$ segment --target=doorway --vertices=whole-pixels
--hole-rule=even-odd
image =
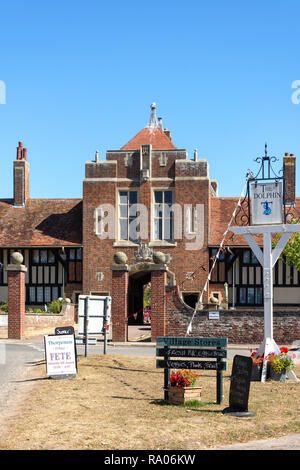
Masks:
[[[151,281],[151,272],[139,272],[129,276],[128,293],[128,325],[134,324],[136,325],[140,325],[144,324],[144,312],[145,302],[144,304],[145,296],[145,287],[149,285]]]

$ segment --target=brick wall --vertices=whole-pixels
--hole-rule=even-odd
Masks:
[[[151,340],[155,341],[157,336],[165,336],[166,332],[166,304],[165,289],[167,277],[166,276],[166,271],[162,270],[153,270],[151,273],[151,296],[152,300],[151,305]]]
[[[65,303],[60,314],[50,314],[42,313],[44,314],[25,313],[24,318],[24,337],[45,334],[54,334],[55,328],[62,326],[74,326],[75,320],[74,305]],[[6,338],[8,335],[8,326],[7,328],[8,320],[7,321],[8,314],[0,314],[0,338]]]
[[[128,298],[128,272],[125,270],[119,270],[117,269],[112,271],[112,310],[113,314],[112,319],[112,335],[113,341],[122,342],[127,340],[127,320]]]
[[[219,310],[219,320],[209,320],[209,309],[205,309],[197,312],[194,318],[191,336],[210,337],[227,337],[229,343],[236,344],[260,344],[264,338],[264,314],[263,310],[256,309],[238,310]],[[300,309],[274,308],[273,321],[274,340],[278,344],[291,344],[294,340],[299,340],[300,334]],[[167,313],[167,322],[166,335],[171,336],[185,336],[187,328],[192,317],[193,309],[185,306],[180,300],[178,296],[170,296],[170,289],[167,289],[168,300],[166,309]],[[212,304],[210,310],[215,312],[215,308]]]

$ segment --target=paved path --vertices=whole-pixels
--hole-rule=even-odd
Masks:
[[[271,439],[251,441],[247,443],[239,444],[223,447],[216,450],[278,450],[285,450],[287,451],[300,450],[300,434],[292,434],[279,438],[275,438]]]

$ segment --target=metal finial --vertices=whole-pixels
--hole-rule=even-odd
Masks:
[[[155,102],[150,105],[151,111],[150,118],[148,126],[153,128],[158,127],[158,125],[156,115],[156,104]]]

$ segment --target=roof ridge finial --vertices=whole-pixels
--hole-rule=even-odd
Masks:
[[[150,118],[149,122],[148,127],[153,128],[159,127],[158,126],[158,124],[156,116],[156,103],[154,102],[150,105],[151,111]]]

